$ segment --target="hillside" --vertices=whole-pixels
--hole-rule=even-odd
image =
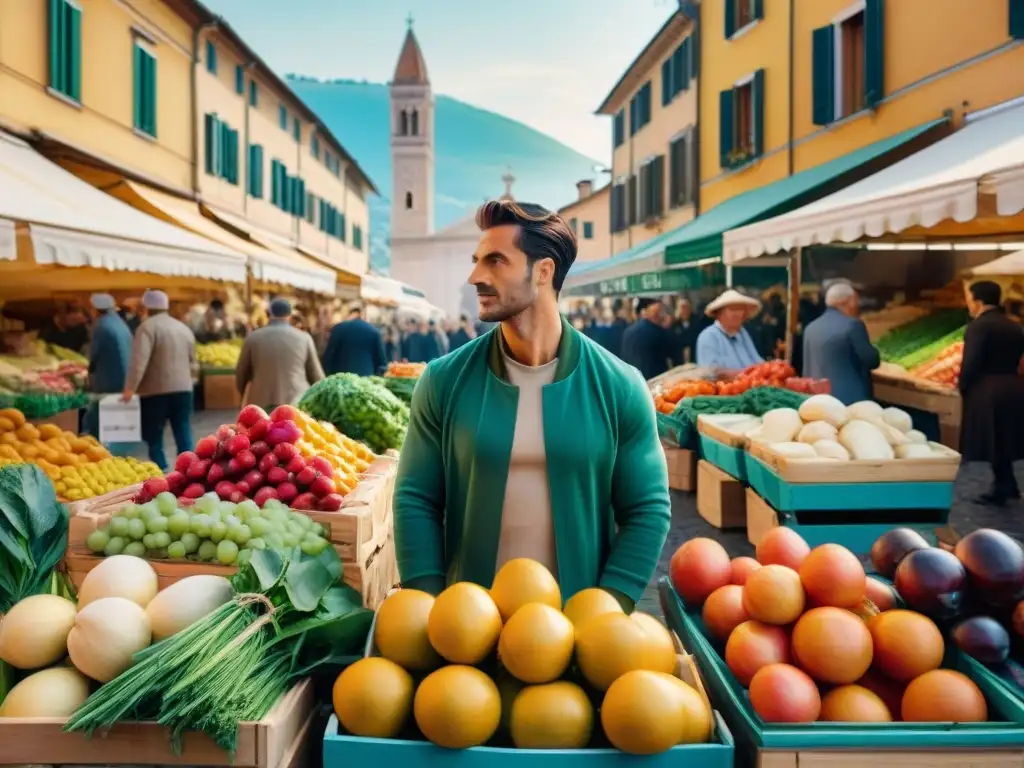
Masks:
[[[524,124],[445,96],[436,96],[436,218],[435,225],[438,229],[465,215],[483,201],[503,193],[502,177],[509,167],[516,179],[513,196],[555,209],[574,200],[576,183],[580,179],[594,177],[594,161]],[[391,171],[389,137],[389,95],[387,85],[340,80],[325,82],[299,76],[288,76],[291,87],[318,114],[379,187],[382,198],[371,198],[371,266],[385,271],[390,263],[388,243],[391,188]]]

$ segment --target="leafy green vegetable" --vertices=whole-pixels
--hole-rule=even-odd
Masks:
[[[883,361],[904,365],[902,360],[927,345],[955,331],[965,325],[969,318],[965,310],[959,309],[942,309],[923,316],[887,332],[877,340],[876,345]]]
[[[390,449],[400,449],[405,439],[409,421],[409,407],[385,388],[370,379],[347,373],[331,375],[309,388],[298,403],[298,407],[317,420],[328,421],[349,437],[363,442],[378,454]]]
[[[73,393],[51,392],[33,392],[0,394],[0,408],[15,408],[19,410],[29,419],[44,419],[68,410],[75,410],[87,407],[90,401],[87,393],[83,391],[77,391]]]
[[[797,408],[809,396],[776,387],[756,387],[740,395],[726,396],[698,396],[681,400],[671,415],[658,413],[658,427],[661,438],[671,446],[694,450],[698,448],[697,417],[702,414],[748,414],[761,417],[770,410],[778,408]]]
[[[368,378],[369,380],[387,389],[406,404],[411,404],[412,396],[414,390],[418,379],[409,377],[387,377],[376,376]]]
[[[0,468],[0,613],[5,613],[16,603],[27,596],[51,592],[53,572],[67,548],[69,516],[66,507],[58,502],[52,482],[39,467],[29,464],[12,464]]]

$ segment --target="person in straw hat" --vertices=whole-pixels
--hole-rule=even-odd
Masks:
[[[696,362],[699,366],[715,368],[723,372],[738,372],[763,361],[748,331],[744,328],[744,324],[757,315],[761,308],[761,301],[729,288],[717,298],[708,304],[705,311],[707,316],[714,319],[714,323],[703,330],[698,336],[696,346]]]

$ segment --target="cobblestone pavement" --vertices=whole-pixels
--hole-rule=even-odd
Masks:
[[[981,527],[995,528],[1024,541],[1024,501],[1001,509],[977,505],[971,501],[987,489],[991,476],[988,467],[982,464],[972,464],[962,468],[955,486],[954,501],[950,516],[950,524],[957,532],[966,533]],[[691,538],[705,536],[719,540],[732,556],[753,554],[753,547],[747,542],[745,531],[721,531],[710,526],[696,513],[696,494],[672,491],[672,524],[655,576],[640,604],[641,609],[660,615],[655,585],[656,580],[667,573],[669,558],[681,544]],[[223,423],[232,421],[235,413],[227,411],[204,411],[194,414],[192,421],[193,437],[197,439],[210,433]],[[166,434],[166,447],[168,458],[176,455],[169,429]],[[1019,481],[1024,488],[1024,465],[1018,465],[1017,470]],[[146,451],[141,445],[135,455],[144,456]]]

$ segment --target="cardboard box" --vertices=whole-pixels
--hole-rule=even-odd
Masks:
[[[719,529],[744,528],[747,524],[745,487],[741,482],[709,462],[702,460],[697,464],[697,510],[701,517],[710,524]]]
[[[696,452],[663,445],[667,463],[669,485],[671,489],[689,492],[697,490],[697,457]]]
[[[206,410],[239,410],[241,406],[241,395],[237,390],[234,374],[205,374],[203,378],[203,384],[204,406]]]

